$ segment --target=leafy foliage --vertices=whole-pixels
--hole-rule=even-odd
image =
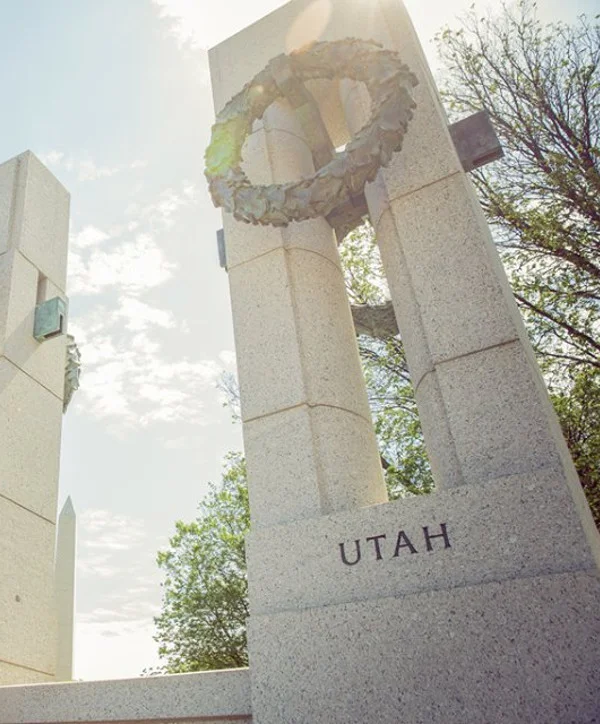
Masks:
[[[358,341],[372,414],[379,445],[389,495],[392,500],[407,494],[429,493],[433,487],[433,480],[427,456],[403,346],[400,337],[390,337],[381,340],[361,334]],[[374,233],[370,224],[365,224],[347,236],[340,248],[340,252],[349,297],[352,304],[361,305],[376,305],[384,302],[387,294],[381,261]]]
[[[593,515],[600,529],[600,375],[593,369],[581,372],[574,372],[573,377],[566,389],[552,391],[552,399],[560,420],[563,432]]]
[[[246,570],[244,538],[249,526],[249,510],[245,463],[240,454],[228,454],[222,482],[219,487],[212,485],[210,491],[200,504],[197,518],[192,523],[176,522],[176,534],[170,539],[169,550],[159,552],[157,562],[165,574],[162,612],[155,620],[157,631],[155,639],[160,644],[159,655],[167,661],[162,673],[181,673],[213,669],[242,667],[247,665],[246,632],[246,619],[248,615]]]
[[[600,36],[599,15],[592,21],[583,16],[573,25],[541,23],[536,15],[536,4],[530,0],[521,0],[512,6],[503,5],[499,15],[481,18],[473,7],[458,30],[444,29],[437,37],[438,49],[446,68],[442,97],[455,117],[486,108],[505,148],[505,160],[472,173],[472,178],[510,278],[514,292],[551,393],[584,488],[600,525],[598,473],[600,442],[596,416],[600,405]]]
[[[573,26],[561,24],[544,25],[537,19],[535,2],[521,0],[514,6],[505,6],[499,15],[481,19],[473,8],[458,31],[446,29],[437,36],[438,49],[446,67],[443,96],[452,115],[462,115],[486,108],[506,150],[503,162],[473,172],[473,180],[511,277],[512,287],[546,371],[560,376],[574,364],[580,368],[600,367],[600,265],[598,261],[600,249],[600,27],[583,17]]]

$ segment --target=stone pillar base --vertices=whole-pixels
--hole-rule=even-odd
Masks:
[[[489,485],[470,486],[251,532],[248,538],[251,616],[249,634],[254,720],[258,724],[304,724],[441,723],[445,724],[595,722],[600,684],[600,584],[589,535],[581,521],[577,499],[572,496],[560,470],[547,469],[531,474],[505,477]]]
[[[599,578],[586,572],[571,572],[429,591],[421,594],[362,601],[254,617],[250,629],[253,677],[253,721],[259,724],[374,724],[451,724],[576,722],[580,724],[597,722],[600,673],[597,646],[600,635],[600,615],[597,604],[600,593]]]

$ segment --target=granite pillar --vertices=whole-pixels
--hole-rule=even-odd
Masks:
[[[56,669],[56,629],[54,587],[54,548],[65,360],[65,336],[60,336],[41,343],[33,337],[35,306],[56,296],[65,299],[69,201],[68,193],[32,153],[27,152],[0,165],[0,446],[0,569],[3,575],[0,592],[0,682],[31,682],[52,680]]]
[[[365,191],[407,354],[437,488],[436,494],[385,503],[356,482],[369,479],[363,452],[353,457],[347,425],[333,419],[315,447],[315,436],[289,417],[300,399],[310,411],[312,398],[365,419],[347,326],[331,327],[342,319],[341,287],[330,288],[336,266],[323,219],[291,225],[284,231],[244,226],[225,219],[247,450],[252,528],[247,540],[250,607],[249,644],[253,721],[258,724],[359,722],[473,724],[595,720],[599,679],[598,536],[483,216],[451,142],[444,113],[407,13],[399,0],[295,0],[211,50],[210,59],[217,110],[274,57],[314,40],[367,39],[399,52],[419,78],[417,109],[402,151]],[[308,149],[281,173],[273,173],[273,159],[302,148],[302,135],[290,115],[269,143],[269,117],[264,144],[253,134],[251,182],[284,182],[311,173]],[[341,108],[352,132],[368,119],[364,89],[346,81],[311,84],[336,148],[348,140],[340,125]],[[294,270],[282,262],[292,239],[306,239],[310,229],[318,229],[319,247],[300,246]],[[265,385],[266,355],[277,355],[276,368],[287,372]],[[327,471],[315,463],[335,459],[342,463],[332,484]],[[336,491],[337,505],[323,505],[322,491]],[[313,342],[318,336],[335,339],[332,351]],[[306,265],[309,252],[319,254],[310,269]],[[263,426],[255,439],[251,427],[256,420]],[[283,118],[281,105],[270,112]]]
[[[248,226],[226,215],[224,225],[240,387],[244,441],[249,473],[252,526],[257,528],[383,502],[387,499],[339,256],[331,228],[323,218],[280,229]],[[299,123],[286,102],[280,102],[271,107],[244,146],[245,169],[255,183],[280,183],[314,171],[312,157]]]
[[[465,484],[480,484],[509,475],[549,468],[573,477],[573,468],[507,280],[477,198],[461,164],[449,134],[447,120],[421,48],[409,18],[402,6],[393,0],[382,2],[383,16],[390,30],[390,41],[420,79],[415,94],[417,107],[402,151],[365,191],[406,352],[433,471],[439,488]],[[369,118],[369,104],[364,87],[344,81],[341,94],[350,130],[358,130]]]

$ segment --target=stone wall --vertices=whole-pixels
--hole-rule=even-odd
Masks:
[[[80,682],[30,686],[14,686],[0,687],[0,724],[58,724],[73,723],[104,724],[145,724],[151,722],[166,724],[173,722],[179,724],[196,723],[211,724],[218,722],[251,722],[250,681],[248,669],[236,670],[150,677],[127,680]]]

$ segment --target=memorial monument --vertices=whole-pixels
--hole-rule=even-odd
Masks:
[[[207,158],[207,172],[215,204],[225,207],[224,232],[235,332],[252,525],[247,544],[250,600],[249,642],[253,718],[261,724],[300,722],[591,722],[598,711],[599,616],[598,537],[489,230],[466,172],[474,164],[455,143],[424,56],[407,13],[399,0],[296,0],[211,50],[210,59],[217,120]],[[388,504],[335,242],[367,211],[376,233],[411,374],[438,493]]]
[[[500,155],[483,115],[450,129],[408,13],[399,0],[294,0],[211,50],[210,61],[217,119],[207,157],[207,175],[215,203],[225,208],[223,234],[232,301],[251,512],[251,530],[247,542],[250,607],[248,669],[111,682],[95,682],[0,688],[0,724],[77,722],[252,721],[256,724],[445,724],[598,722],[600,679],[599,539],[488,228],[465,171]],[[398,326],[405,347],[437,490],[436,494],[388,502],[336,242],[367,213],[376,231]]]
[[[74,508],[70,497],[68,497],[60,513],[57,531],[55,562],[55,591],[57,618],[57,652],[56,681],[71,681],[73,677],[73,652],[75,617],[75,583],[76,561],[76,517]]]
[[[57,655],[56,605],[54,575],[57,499],[61,432],[65,389],[69,398],[77,384],[77,371],[68,365],[66,346],[67,300],[65,296],[69,214],[69,194],[32,153],[27,152],[0,165],[0,569],[2,580],[0,587],[0,684],[53,681],[56,673]],[[71,369],[69,380],[65,380],[66,365]]]

